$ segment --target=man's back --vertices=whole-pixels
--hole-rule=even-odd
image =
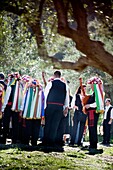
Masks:
[[[58,103],[63,105],[65,101],[66,93],[66,84],[60,80],[56,79],[57,80],[52,81],[52,86],[49,92],[47,99],[47,104],[48,102],[51,103],[49,102],[54,103]]]

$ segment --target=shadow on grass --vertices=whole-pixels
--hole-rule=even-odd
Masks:
[[[0,150],[6,150],[12,148],[18,148],[19,150],[28,151],[32,151],[30,152],[35,151],[41,151],[46,153],[53,152],[64,152],[64,148],[63,147],[59,147],[45,146],[40,146],[36,145],[38,146],[33,146],[21,144],[10,144],[4,145],[6,144],[0,144]]]

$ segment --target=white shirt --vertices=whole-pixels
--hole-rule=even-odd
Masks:
[[[75,104],[76,96],[74,93],[74,95],[71,102],[71,108],[74,108]]]
[[[76,97],[76,93],[73,97],[71,104],[71,106],[73,109],[75,105]],[[95,108],[96,106],[96,102],[95,102],[91,104],[89,104],[91,108]],[[81,101],[82,100],[82,96],[83,95],[79,94],[80,96]],[[74,110],[75,110],[76,109],[74,109]]]
[[[46,87],[45,88],[44,93],[45,99],[44,110],[47,106],[47,102],[46,104],[47,98],[47,97],[52,86],[52,81],[48,82]],[[64,104],[63,109],[66,109],[64,108],[69,107],[69,90],[67,84],[66,85],[66,95]],[[60,78],[56,78],[53,80],[60,80],[61,82],[61,79]]]
[[[76,99],[76,94],[75,93],[72,99],[71,106],[73,108],[74,108]],[[82,102],[82,97],[84,97],[80,94],[77,94],[81,97],[80,98]]]
[[[107,106],[105,107],[104,118],[105,120],[107,117],[107,113],[109,109],[112,105]],[[113,119],[113,108],[111,109],[110,118]]]

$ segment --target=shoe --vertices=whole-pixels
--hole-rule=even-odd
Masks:
[[[104,146],[109,147],[111,146],[110,143],[106,143],[105,145],[104,143]]]
[[[83,147],[83,143],[76,144],[79,146],[77,147]]]
[[[42,148],[42,151],[46,153],[53,152],[64,152],[64,148],[60,146],[55,144],[56,145],[48,146],[44,146],[46,147]]]
[[[38,146],[42,147],[48,145],[46,143],[42,142],[37,145]]]
[[[89,155],[102,154],[103,153],[103,149],[90,148],[89,151],[88,155],[89,153]]]
[[[55,144],[53,147],[53,152],[64,152],[64,148],[60,145],[59,144]]]
[[[74,147],[74,144],[70,143],[69,145],[70,147]]]
[[[57,141],[57,143],[56,141],[57,145],[62,146],[60,147],[65,146],[65,142],[63,141]]]

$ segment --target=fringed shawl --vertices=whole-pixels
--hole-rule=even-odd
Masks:
[[[26,95],[25,98],[24,107],[23,114],[23,118],[30,119],[39,119],[43,117],[44,115],[44,94],[42,88],[38,87],[28,87],[28,88],[25,95]]]
[[[12,110],[15,111],[20,111],[21,103],[22,105],[23,93],[23,87],[20,81],[18,79],[15,83],[15,87],[13,99]]]
[[[95,98],[97,107],[96,112],[99,113],[103,113],[104,111],[104,97],[103,84],[94,84],[94,86]]]

